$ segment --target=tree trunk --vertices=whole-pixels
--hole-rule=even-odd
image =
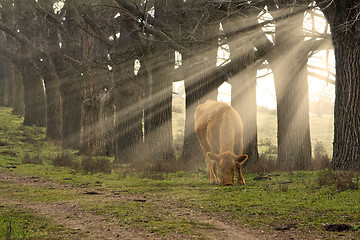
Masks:
[[[81,85],[82,77],[80,76],[70,75],[62,79],[61,86],[62,108],[63,112],[62,117],[62,147],[68,149],[68,148],[75,149],[80,148],[80,139],[81,125],[82,99],[82,90]]]
[[[60,83],[58,76],[54,72],[47,71],[43,75],[44,83],[45,83],[47,114],[46,112],[47,117],[46,128],[46,138],[53,140],[61,140],[61,123],[62,115],[61,106]]]
[[[255,53],[254,46],[252,46],[251,41],[253,41],[252,35],[254,35],[251,31],[243,34],[250,37],[249,38],[236,36],[231,36],[227,37],[230,48],[230,57],[231,61],[237,61],[237,64],[233,70],[234,74],[231,78],[229,82],[232,86],[231,91],[231,104],[234,109],[237,110],[242,119],[244,127],[243,137],[244,139],[244,152],[250,157],[246,163],[254,165],[258,164],[259,158],[257,140],[257,115],[256,92],[256,79],[257,69],[254,64],[255,60]],[[232,14],[223,25],[225,33],[233,33],[241,30],[242,27],[246,27],[250,24],[249,21],[258,19],[255,17],[251,16],[245,19],[242,14]],[[252,23],[256,26],[257,22]],[[243,71],[239,71],[239,69],[244,69]],[[232,10],[236,13],[236,9]]]
[[[100,102],[97,96],[87,96],[83,102],[82,106],[82,123],[81,146],[81,153],[87,155],[99,155],[98,148],[98,142],[100,138],[99,131],[99,122],[100,106]]]
[[[126,163],[139,161],[143,154],[147,152],[142,151],[143,141],[142,123],[143,117],[143,107],[141,103],[142,94],[138,87],[130,84],[125,87],[115,87],[115,110],[116,108],[115,117],[115,135],[114,139],[115,151],[115,162],[120,163]]]
[[[152,154],[148,155],[151,159],[158,163],[169,161],[173,161],[175,158],[173,150],[172,121],[172,86],[171,73],[174,69],[174,59],[173,52],[169,49],[164,50],[161,46],[156,46],[158,56],[149,61],[153,61],[151,72],[153,81],[150,84],[152,85],[147,88],[152,90],[145,96],[147,105],[144,118],[145,126],[145,143],[149,145],[149,149]],[[160,53],[160,48],[163,52]]]
[[[224,79],[217,79],[217,75],[212,73],[216,69],[214,61],[208,61],[204,58],[193,56],[188,59],[186,55],[183,58],[183,67],[188,74],[185,77],[186,107],[186,114],[184,136],[183,152],[181,157],[183,166],[189,168],[203,162],[204,156],[197,140],[194,127],[194,113],[197,106],[209,99],[213,99],[213,97],[217,92],[218,87],[224,82]],[[209,66],[213,66],[209,70]]]
[[[244,128],[243,136],[244,140],[244,151],[249,157],[248,163],[254,165],[258,163],[259,158],[257,140],[257,116],[256,93],[256,76],[257,70],[254,66],[250,66],[243,72],[241,72],[233,77],[230,82],[232,87],[231,96],[232,96],[231,100],[233,108],[238,111],[242,119]]]
[[[145,141],[146,149],[148,149],[147,156],[149,158],[144,161],[160,164],[170,161],[174,161],[175,157],[173,149],[172,122],[172,76],[175,68],[175,61],[174,52],[165,44],[158,41],[151,52],[150,46],[144,46],[143,57],[142,66],[146,71],[147,80],[146,78],[145,99],[144,119]],[[155,18],[163,22],[167,20],[167,15],[169,10],[165,0],[155,0]]]
[[[24,89],[25,114],[24,121],[25,126],[37,126],[46,127],[46,104],[43,84],[40,76],[37,72],[32,64],[24,61],[22,65],[22,69],[21,70]]]
[[[185,80],[185,91],[186,95],[185,104],[186,108],[185,121],[184,137],[183,150],[181,158],[181,162],[184,166],[182,167],[191,169],[194,166],[202,163],[204,159],[204,155],[197,140],[194,127],[194,114],[196,107],[205,101],[206,97],[206,92],[202,88],[201,79],[199,79],[197,83],[191,83],[187,77]],[[192,62],[183,57],[183,67],[187,70]]]
[[[137,36],[132,35],[136,33],[129,34],[132,30],[132,22],[125,16],[123,16],[119,24],[120,30],[120,38],[115,50],[115,54],[110,57],[113,61],[114,87],[115,121],[114,134],[115,162],[118,163],[127,163],[139,160],[141,156],[147,152],[143,151],[143,105],[142,101],[144,88],[142,78],[145,74],[144,72],[144,67],[142,64],[137,76],[134,73],[134,66],[135,58],[130,50],[131,48],[131,43],[137,40]]]
[[[285,80],[283,75],[286,71],[284,69],[280,70],[276,70],[276,67],[272,68],[274,74],[277,102],[278,140],[278,165],[280,169],[293,170],[301,170],[308,169],[310,165],[311,155],[310,129],[309,124],[309,108],[308,85],[306,77],[306,74],[300,73],[306,71],[306,64],[299,63],[299,69],[293,69],[293,73],[289,72],[292,76]],[[291,65],[287,67],[291,70]]]
[[[335,92],[336,92],[334,116],[334,133],[333,156],[333,160],[334,168],[338,170],[360,170],[360,88],[360,65],[358,61],[360,58],[360,42],[352,39],[344,39],[342,36],[341,39],[336,39],[334,35],[336,67],[336,79]],[[349,43],[351,43],[351,49]]]
[[[77,1],[67,1],[64,6],[63,10],[65,11],[65,20],[63,24],[67,32],[62,34],[67,41],[64,41],[61,51],[67,58],[56,59],[59,60],[55,66],[61,81],[60,85],[62,102],[62,108],[63,112],[62,117],[62,144],[63,148],[79,149],[81,145],[80,138],[82,118],[81,114],[82,112],[83,90],[83,79],[82,75],[84,70],[81,65],[82,54],[81,37],[81,32],[78,26],[78,22],[80,18],[76,9],[77,9],[79,2]],[[69,40],[68,35],[72,38]]]
[[[47,110],[46,138],[53,140],[61,140],[61,129],[62,125],[61,121],[62,117],[61,101],[60,86],[60,80],[57,74],[54,62],[57,62],[57,58],[62,58],[64,57],[59,55],[60,49],[59,42],[60,42],[58,33],[59,33],[57,26],[49,21],[46,17],[42,18],[40,17],[36,19],[38,24],[42,26],[39,30],[38,34],[39,40],[38,39],[39,48],[42,49],[42,56],[35,56],[35,59],[40,58],[44,60],[38,62],[39,70],[44,80],[46,94]],[[50,12],[54,10],[51,2],[44,0],[39,0],[39,2],[44,8]]]
[[[186,108],[184,138],[183,150],[181,158],[181,162],[185,168],[191,168],[194,166],[204,162],[204,155],[197,140],[194,127],[194,113],[197,106],[209,99],[217,100],[218,90],[219,86],[226,80],[221,75],[215,73],[220,67],[216,66],[218,46],[219,22],[215,21],[216,22],[208,24],[206,29],[200,29],[196,34],[196,38],[206,41],[200,43],[196,42],[194,43],[190,42],[188,48],[192,50],[190,53],[185,53],[181,56],[183,57],[182,66],[184,73],[184,80],[186,96],[185,104]]]
[[[108,92],[108,89],[104,89],[104,91],[100,94],[99,98],[100,102],[99,125],[100,125],[100,134],[99,153],[102,155],[110,156],[114,156],[115,151],[113,142],[114,138],[114,99],[113,95]]]
[[[110,149],[106,150],[109,146],[112,139],[110,133],[113,128],[113,101],[106,101],[107,91],[104,84],[109,74],[108,69],[94,68],[89,70],[83,75],[87,82],[84,82],[84,93],[83,110],[81,142],[81,150],[83,154],[92,155],[104,155],[108,154]],[[109,115],[105,114],[109,113]]]
[[[275,41],[275,47],[278,52],[269,61],[274,76],[277,104],[278,138],[278,166],[280,169],[293,170],[299,170],[308,169],[311,159],[311,145],[309,119],[309,101],[307,75],[307,62],[308,54],[302,48],[304,40],[302,24],[303,18],[303,14],[297,14],[290,18],[283,18],[276,24]],[[291,10],[296,12],[296,7]],[[287,24],[283,24],[285,20]]]
[[[1,57],[0,59],[0,86],[3,86],[0,89],[0,106],[5,106],[5,91],[6,87],[5,74],[5,70],[4,61]]]
[[[3,84],[4,85],[1,85],[3,89],[3,106],[10,107],[14,106],[13,105],[13,97],[12,93],[13,83],[11,73],[10,63],[8,61],[4,61],[1,63],[2,67],[0,75],[0,78],[2,78]]]
[[[24,93],[22,80],[21,75],[18,71],[18,69],[13,66],[12,66],[11,70],[12,74],[13,88],[12,92],[13,98],[13,109],[12,114],[19,115],[23,115],[24,113]]]
[[[360,22],[358,18],[360,11],[358,5],[358,1],[353,0],[349,1],[333,1],[330,3],[323,1],[316,1],[319,5],[330,24],[335,53],[336,69],[335,95],[334,118],[334,132],[333,155],[333,165],[336,170],[360,170],[360,90],[360,39],[359,34]]]
[[[93,66],[88,68],[82,73],[84,77],[83,86],[83,95],[84,93],[82,108],[82,123],[81,146],[81,150],[82,154],[89,155],[99,155],[100,127],[99,121],[100,107],[100,100],[98,97],[102,85],[100,79],[101,75],[97,73],[100,70]],[[99,42],[91,36],[88,32],[92,32],[91,28],[87,24],[83,23],[81,27],[87,31],[82,32],[81,42],[82,48],[82,58],[89,62],[96,56],[99,45]]]

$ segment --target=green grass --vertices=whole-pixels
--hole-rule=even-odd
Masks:
[[[202,171],[155,174],[134,173],[126,174],[126,165],[113,170],[111,174],[101,173],[88,173],[67,167],[56,167],[51,164],[51,158],[61,152],[60,147],[44,140],[44,128],[21,127],[22,118],[11,116],[9,108],[0,108],[0,172],[60,184],[67,184],[72,187],[51,187],[39,184],[23,184],[5,180],[0,181],[0,198],[18,202],[34,203],[75,202],[82,210],[120,220],[120,227],[131,227],[164,236],[168,236],[175,232],[184,236],[190,235],[199,238],[205,238],[208,229],[216,229],[213,225],[189,218],[189,211],[193,210],[210,215],[215,214],[218,218],[255,228],[270,231],[285,225],[291,225],[298,231],[306,233],[310,231],[335,238],[340,235],[336,233],[326,233],[323,226],[327,224],[348,224],[353,226],[353,231],[339,233],[346,238],[360,238],[359,224],[360,220],[360,194],[359,173],[324,171],[277,172],[269,175],[271,179],[255,180],[256,174],[245,174],[246,186],[223,187],[209,184],[206,173]],[[37,217],[18,206],[0,207],[0,238],[6,235],[6,227],[10,220],[14,226],[14,239],[21,239],[25,231],[28,239],[43,239],[47,236],[61,236],[64,229],[46,219]],[[43,159],[42,164],[23,164],[22,159],[25,154],[35,154]],[[90,191],[98,192],[98,195],[85,195]],[[82,158],[71,152],[67,152],[74,158]],[[273,116],[259,116],[269,120]],[[270,125],[271,121],[263,121]],[[272,129],[265,125],[261,127]],[[345,185],[350,181],[352,185]],[[25,135],[28,139],[23,141]],[[31,229],[41,229],[36,231]]]
[[[49,223],[47,219],[41,218],[18,207],[14,206],[10,206],[2,205],[0,208],[0,239],[4,239],[8,240],[13,239],[32,239],[36,240],[45,239],[64,239],[63,237],[66,232],[66,229],[60,225],[56,225]]]

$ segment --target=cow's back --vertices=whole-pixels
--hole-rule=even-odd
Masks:
[[[194,115],[195,121],[195,130],[200,143],[203,146],[208,149],[202,149],[205,151],[210,151],[217,153],[224,151],[234,151],[234,146],[237,153],[240,146],[240,150],[242,153],[242,122],[240,117],[238,113],[229,105],[225,103],[209,100],[203,104],[199,105],[195,111]]]

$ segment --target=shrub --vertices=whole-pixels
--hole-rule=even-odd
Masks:
[[[43,160],[41,156],[40,155],[36,155],[31,157],[29,154],[25,154],[25,155],[22,160],[22,163],[27,164],[42,164],[43,162]]]
[[[17,155],[14,151],[10,150],[5,150],[0,153],[0,154],[4,155],[8,155],[12,157],[16,157]]]
[[[244,172],[249,173],[259,173],[272,172],[276,170],[276,162],[275,157],[271,156],[272,155],[261,154],[259,157],[259,161],[257,162],[253,162],[249,161],[246,166],[245,164]]]
[[[82,159],[81,164],[82,169],[87,172],[93,172],[98,171],[106,173],[111,173],[112,170],[110,160],[105,158],[99,158],[95,159],[89,156]]]
[[[335,188],[339,191],[344,191],[350,189],[359,189],[359,179],[360,179],[359,175],[356,176],[354,172],[343,171],[341,172],[337,172],[330,170],[325,170],[320,172],[318,177],[316,181],[319,186],[319,187],[328,186],[335,186]]]
[[[20,139],[21,142],[30,144],[34,144],[38,141],[32,138],[33,137],[25,136],[24,138]]]
[[[266,147],[266,148],[263,153],[265,154],[269,154],[274,155],[272,154],[277,154],[277,148],[276,146],[272,144],[272,142],[270,138],[267,138],[260,142],[260,145],[262,145]]]
[[[71,154],[66,153],[62,153],[60,154],[59,154],[54,158],[52,160],[53,165],[61,167],[70,167],[75,168],[76,166],[76,164],[70,155]]]
[[[326,150],[323,143],[321,142],[316,142],[314,148],[314,153],[315,157],[312,160],[312,164],[311,169],[314,170],[330,169],[332,166],[330,157],[327,155]]]

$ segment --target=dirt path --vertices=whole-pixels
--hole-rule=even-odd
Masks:
[[[126,240],[139,239],[198,239],[199,235],[204,239],[231,239],[244,240],[267,239],[307,239],[306,236],[301,236],[295,231],[265,233],[261,231],[250,230],[225,219],[221,218],[221,215],[205,213],[193,209],[187,208],[176,202],[162,199],[151,199],[147,198],[146,200],[156,204],[161,208],[167,207],[174,218],[181,217],[188,219],[196,223],[205,224],[210,227],[203,229],[197,229],[197,235],[184,235],[174,232],[165,236],[143,230],[127,225],[122,224],[119,219],[114,218],[113,216],[93,214],[82,209],[78,200],[51,203],[47,202],[30,202],[20,201],[4,198],[0,193],[0,204],[5,205],[17,205],[32,212],[36,215],[48,219],[53,223],[58,225],[62,225],[70,230],[65,239],[122,239]],[[50,182],[31,177],[24,177],[3,172],[0,171],[0,180],[21,185],[30,185],[44,188],[69,189],[77,191],[81,194],[91,189],[77,187],[72,185]],[[136,201],[141,200],[141,196],[129,195],[119,195],[109,192],[102,192],[96,197],[103,198],[108,198],[129,201]]]
[[[45,217],[54,223],[62,225],[69,229],[71,233],[66,236],[69,239],[122,239],[126,240],[135,239],[189,239],[189,235],[183,236],[176,233],[172,233],[168,236],[159,236],[155,234],[130,227],[120,227],[120,221],[110,216],[96,215],[85,211],[81,209],[76,201],[57,202],[53,203],[43,202],[31,203],[3,198],[0,193],[0,200],[1,204],[16,205],[28,210],[41,217]],[[211,229],[204,229],[204,234],[207,239],[241,239],[254,240],[259,238],[235,225],[219,220],[216,216],[212,216],[187,208],[182,207],[177,204],[169,203],[165,204],[161,200],[147,199],[147,201],[155,201],[160,207],[163,205],[170,207],[174,217],[180,216],[185,217],[192,221],[213,226]],[[67,188],[78,190],[80,194],[87,190],[70,185],[55,183],[42,180],[32,177],[26,177],[0,172],[0,180],[22,185],[28,185],[46,188],[56,188],[60,189]],[[111,193],[105,193],[100,197],[109,198],[113,198],[129,200],[135,200],[142,197],[129,195],[123,196],[115,195]]]

